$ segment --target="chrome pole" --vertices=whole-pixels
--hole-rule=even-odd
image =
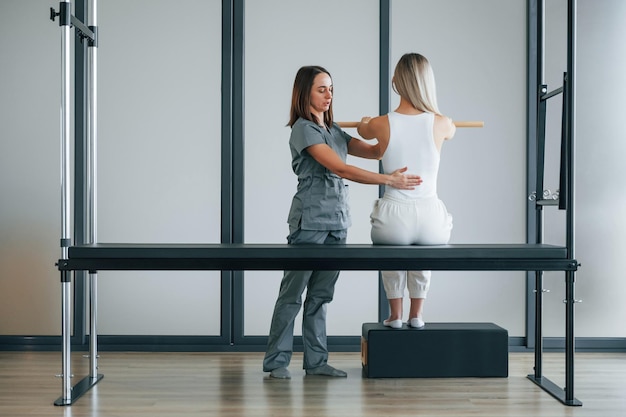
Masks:
[[[70,97],[70,71],[71,29],[70,25],[71,5],[69,1],[62,1],[60,5],[61,21],[62,43],[61,47],[62,57],[61,67],[62,81],[61,104],[61,191],[62,195],[61,208],[62,215],[61,224],[62,230],[61,245],[62,259],[68,259],[68,249],[71,241],[70,228],[70,112],[71,108]],[[71,326],[71,273],[64,271],[62,281],[62,402],[71,403],[71,346],[70,342]]]

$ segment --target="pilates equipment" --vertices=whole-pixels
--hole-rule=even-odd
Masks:
[[[80,43],[87,41],[87,91],[88,103],[87,116],[88,134],[87,163],[88,181],[87,185],[88,201],[88,209],[90,220],[87,233],[89,242],[97,242],[96,226],[97,222],[96,186],[97,114],[97,48],[98,44],[97,11],[97,0],[90,0],[88,21],[90,25],[86,25],[71,12],[71,3],[67,0],[59,2],[59,12],[50,7],[50,19],[54,22],[58,16],[61,33],[62,66],[61,71],[62,82],[61,109],[61,127],[62,173],[61,178],[62,208],[62,233],[60,245],[62,258],[68,258],[68,249],[71,244],[70,225],[70,133],[70,111],[71,107],[70,98],[70,54],[71,44],[70,31],[73,26]],[[71,276],[67,273],[61,273],[62,291],[62,341],[63,345],[62,362],[62,395],[54,405],[66,405],[104,378],[97,370],[97,333],[92,331],[89,338],[90,344],[89,356],[90,360],[89,375],[73,388],[71,386],[71,352],[70,348],[71,322]],[[90,329],[97,329],[97,272],[89,271],[90,283]]]
[[[484,121],[453,121],[454,125],[459,128],[480,128],[484,127]],[[338,125],[343,128],[356,128],[360,122],[337,122]]]
[[[371,270],[396,269],[535,271],[535,372],[527,378],[568,407],[583,405],[574,396],[574,303],[575,274],[579,265],[574,255],[574,234],[573,197],[575,96],[574,91],[576,0],[568,0],[568,62],[563,87],[549,94],[543,83],[537,91],[537,190],[543,190],[546,99],[563,92],[563,115],[561,155],[561,174],[558,198],[531,195],[537,212],[536,241],[528,244],[483,244],[428,246],[336,245],[329,247],[322,246],[234,243],[232,237],[225,238],[223,244],[118,244],[97,242],[96,214],[97,82],[97,0],[89,0],[89,27],[72,16],[69,1],[61,1],[58,13],[52,9],[51,20],[58,16],[62,34],[62,88],[61,135],[62,147],[61,180],[62,216],[61,255],[57,265],[60,272],[62,291],[62,393],[55,405],[70,405],[102,379],[103,375],[97,373],[97,272],[101,270],[219,270],[224,271],[306,269]],[[86,243],[72,246],[70,232],[70,100],[70,27],[75,28],[81,41],[87,41],[88,52],[88,196],[89,237]],[[563,271],[565,275],[565,387],[561,388],[542,375],[542,271]],[[71,292],[72,274],[76,271],[88,271],[90,279],[90,374],[72,387],[71,382]],[[556,204],[566,212],[566,246],[542,244],[542,207]],[[539,5],[536,17],[540,23],[536,28],[541,39],[543,22],[543,0],[533,0]],[[234,39],[227,37],[224,43],[233,48]],[[543,63],[540,52],[537,69],[540,73]],[[234,14],[242,12],[238,9],[224,12]],[[381,6],[381,16],[389,13]],[[368,337],[376,337],[370,329]],[[232,22],[226,22],[227,32]]]
[[[69,257],[58,261],[58,270],[66,272],[80,270],[94,271],[105,270],[309,270],[369,270],[390,269],[421,270],[419,269],[470,271],[520,271],[535,270],[558,271],[576,271],[578,266],[575,259],[568,258],[566,247],[543,244],[456,244],[436,246],[401,246],[362,244],[331,245],[246,244],[128,244],[99,243],[69,247]]]
[[[480,377],[508,377],[508,331],[492,323],[427,323],[423,329],[411,329],[405,323],[402,329],[392,329],[380,323],[364,323],[362,327],[361,356],[364,376],[372,378],[425,378]]]

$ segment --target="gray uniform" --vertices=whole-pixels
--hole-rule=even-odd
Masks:
[[[287,239],[289,244],[345,244],[347,235],[347,229],[351,224],[348,203],[348,187],[339,176],[335,175],[312,158],[306,150],[309,146],[326,143],[345,161],[348,153],[347,146],[352,137],[344,132],[335,124],[328,130],[310,121],[300,118],[293,124],[289,143],[292,156],[292,168],[298,179],[297,191],[293,198],[288,220],[290,233]],[[263,363],[263,370],[267,372],[289,365],[293,350],[293,335],[294,321],[302,305],[302,294],[306,288],[307,292],[304,307],[302,329],[304,353],[303,360],[303,369],[315,368],[326,364],[328,359],[326,328],[326,304],[332,300],[339,271],[285,271],[281,284],[272,319],[267,349]]]

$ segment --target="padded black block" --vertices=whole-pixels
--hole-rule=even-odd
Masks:
[[[405,378],[428,377],[432,378],[455,377],[508,377],[508,331],[492,323],[427,323],[423,329],[413,329],[404,324],[402,329],[392,329],[379,323],[364,323],[362,327],[362,342],[361,353],[364,376],[372,378]]]

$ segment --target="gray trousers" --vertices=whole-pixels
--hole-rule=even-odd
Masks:
[[[307,369],[321,366],[327,363],[328,357],[326,326],[326,305],[333,299],[335,284],[339,275],[339,271],[285,271],[281,282],[279,294],[274,308],[266,352],[263,363],[263,371],[269,372],[277,368],[289,366],[293,351],[293,339],[294,321],[302,305],[302,293],[307,290],[304,306],[302,324],[303,350],[303,368]],[[311,231],[298,229],[290,234],[287,241],[291,244],[346,244],[347,230],[331,231]]]

